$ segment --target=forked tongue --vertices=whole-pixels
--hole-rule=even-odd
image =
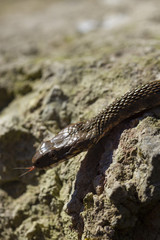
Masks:
[[[30,166],[32,167],[24,167],[20,168],[22,167],[18,168],[14,168],[17,169],[27,169],[29,170],[19,176],[20,177],[21,177],[34,170],[35,168],[35,166]]]

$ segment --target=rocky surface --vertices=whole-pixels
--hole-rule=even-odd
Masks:
[[[8,1],[1,1],[0,16],[0,159],[0,239],[28,239],[45,239],[62,240],[78,239],[93,240],[97,239],[120,240],[147,240],[160,239],[160,204],[160,177],[159,172],[160,114],[158,107],[127,120],[118,126],[95,146],[86,153],[80,155],[47,171],[36,171],[19,178],[19,170],[13,168],[30,166],[32,157],[40,142],[53,136],[68,124],[90,118],[98,113],[104,107],[129,90],[141,84],[160,78],[160,32],[159,1],[128,1],[124,0],[82,1],[39,1]]]

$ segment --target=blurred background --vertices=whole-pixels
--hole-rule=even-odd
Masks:
[[[159,31],[159,23],[160,19],[159,10],[159,1],[157,0],[151,1],[139,0],[88,0],[84,1],[62,0],[45,0],[30,0],[26,1],[18,0],[13,1],[11,0],[1,0],[0,5],[0,63],[2,64],[8,61],[14,60],[20,57],[26,58],[29,56],[36,56],[36,55],[58,57],[66,51],[66,48],[70,48],[66,54],[72,54],[75,49],[75,54],[80,54],[83,50],[83,44],[80,44],[81,38],[83,39],[83,35],[88,35],[92,32],[96,32],[97,37],[92,42],[93,46],[98,48],[101,41],[102,36],[109,39],[113,33],[123,29],[123,34],[128,34],[128,37],[136,38],[136,35],[148,37],[155,34]],[[127,41],[123,44],[127,45]],[[79,46],[77,42],[79,39]]]

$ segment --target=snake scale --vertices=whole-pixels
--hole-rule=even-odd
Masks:
[[[32,159],[33,166],[27,168],[29,172],[36,168],[43,169],[49,168],[62,161],[69,159],[83,151],[87,150],[95,144],[114,127],[124,120],[138,113],[156,106],[160,104],[160,79],[146,84],[127,93],[119,99],[115,100],[112,104],[107,107],[96,116],[89,120],[80,123],[72,124],[68,126],[62,130],[54,137],[51,140],[42,142],[42,143]]]

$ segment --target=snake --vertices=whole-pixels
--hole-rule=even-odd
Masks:
[[[65,161],[75,156],[80,153],[89,149],[99,142],[99,140],[109,133],[113,128],[126,119],[131,117],[136,114],[160,105],[160,80],[155,80],[132,90],[128,92],[120,98],[115,100],[114,102],[105,108],[96,116],[88,120],[69,125],[63,129],[55,136],[49,140],[43,141],[38,149],[34,155],[32,159],[32,166],[25,169],[29,169],[26,173],[31,171],[36,168],[41,169],[46,169],[52,167],[58,163]]]

